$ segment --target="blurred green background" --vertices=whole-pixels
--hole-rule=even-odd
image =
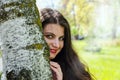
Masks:
[[[109,46],[107,43],[103,43],[105,44],[102,46],[101,45],[101,50],[97,52],[98,51],[86,51],[86,47],[87,43],[86,45],[87,42],[85,40],[81,41],[76,40],[78,41],[73,41],[74,47],[78,53],[78,55],[81,57],[79,58],[85,61],[87,66],[89,67],[90,71],[94,76],[96,79],[97,80],[120,80],[120,75],[119,77],[120,69],[120,42],[119,40],[119,45],[115,45],[115,42],[111,42]]]
[[[55,0],[57,1],[51,0],[45,0],[44,2],[41,0],[37,0],[37,3],[39,10],[42,8],[48,7],[56,9],[60,11],[66,17],[69,22],[71,27],[71,31],[73,42],[74,47],[80,57],[86,64],[89,68],[91,73],[95,76],[96,80],[120,80],[119,74],[120,72],[120,8],[119,10],[120,4],[120,0]],[[43,5],[40,4],[43,3]]]
[[[71,27],[71,31],[73,42],[74,47],[81,59],[86,62],[86,66],[87,64],[90,69],[90,72],[95,76],[96,80],[120,80],[119,74],[120,70],[119,71],[120,67],[120,8],[119,10],[120,4],[120,0],[55,0],[57,1],[51,0],[47,0],[43,2],[42,0],[38,0],[37,4],[39,9],[47,7],[53,8],[58,10],[66,17],[69,22]],[[44,5],[39,5],[42,3],[44,3]]]

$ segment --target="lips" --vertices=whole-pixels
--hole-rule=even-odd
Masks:
[[[57,51],[56,49],[50,49],[50,52],[55,54]]]

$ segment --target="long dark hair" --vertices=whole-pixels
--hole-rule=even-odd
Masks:
[[[59,11],[48,8],[45,8],[41,10],[40,15],[41,15],[40,17],[42,22],[42,26],[44,30],[44,27],[48,24],[52,23],[62,25],[60,26],[64,27],[64,37],[65,35],[64,42],[64,46],[60,53],[54,58],[56,59],[51,60],[57,62],[60,64],[63,74],[63,80],[92,80],[91,76],[86,67],[79,59],[75,51],[73,50],[72,45],[71,38],[70,27],[68,22]]]

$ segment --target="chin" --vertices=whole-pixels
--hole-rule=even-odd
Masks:
[[[50,60],[54,59],[54,57],[50,57]]]

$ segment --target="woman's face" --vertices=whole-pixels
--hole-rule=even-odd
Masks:
[[[54,59],[59,52],[60,52],[64,45],[64,28],[61,26],[57,24],[49,24],[45,26],[43,31],[44,35],[44,37],[50,49],[50,59]]]

